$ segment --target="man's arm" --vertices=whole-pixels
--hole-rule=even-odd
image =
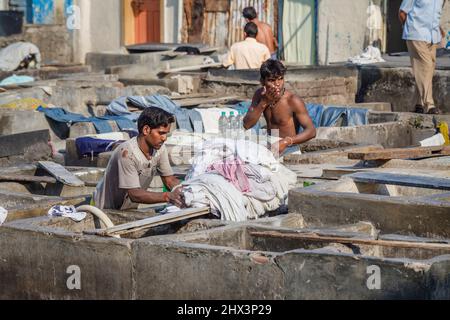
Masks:
[[[184,204],[181,198],[181,187],[173,192],[158,193],[152,192],[147,191],[142,189],[131,189],[127,191],[129,197],[132,202],[137,203],[146,204],[165,203],[169,202],[175,205],[181,209],[184,205]]]
[[[403,27],[407,20],[407,14],[413,9],[414,1],[415,0],[403,0],[400,7],[398,15],[400,21]]]
[[[290,102],[290,105],[297,119],[304,130],[303,132],[299,134],[292,138],[293,141],[289,141],[290,144],[292,142],[293,145],[298,145],[302,143],[306,142],[316,137],[316,129],[311,118],[310,117],[303,101],[297,96],[293,95]]]
[[[258,89],[254,96],[252,100],[252,103],[243,121],[244,127],[247,131],[248,130],[254,127],[258,122],[262,114],[267,106],[267,102],[261,98],[263,89]]]
[[[161,178],[164,184],[169,190],[173,190],[174,188],[180,184],[180,182],[176,177],[172,175],[173,176],[169,176],[165,177],[161,176]]]
[[[303,132],[292,137],[286,137],[273,144],[271,148],[273,153],[276,155],[282,155],[287,148],[295,145],[299,145],[312,139],[316,137],[316,129],[308,113],[303,101],[297,96],[293,95],[289,100],[289,105],[292,111],[295,115],[298,121],[304,130]]]

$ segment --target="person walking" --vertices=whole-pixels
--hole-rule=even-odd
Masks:
[[[433,77],[436,64],[436,50],[442,39],[445,35],[440,25],[440,19],[445,0],[403,0],[399,12],[399,17],[400,21],[404,27],[403,34],[403,39],[406,40],[416,84],[415,113],[439,114],[440,110],[435,105],[433,98]]]

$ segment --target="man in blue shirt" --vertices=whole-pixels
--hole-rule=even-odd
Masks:
[[[434,72],[436,65],[436,50],[444,35],[444,33],[440,25],[440,19],[442,10],[445,0],[403,0],[399,13],[399,18],[404,27],[403,39],[406,40],[416,84],[416,96],[417,96],[415,112],[420,113],[437,114],[440,110],[435,106],[433,98],[432,83]]]

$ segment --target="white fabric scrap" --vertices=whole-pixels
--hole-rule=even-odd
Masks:
[[[349,58],[348,61],[354,64],[360,65],[376,63],[382,62],[386,61],[382,58],[380,49],[377,48],[370,45],[364,50],[364,52],[363,53],[354,57]]]
[[[84,220],[86,218],[87,214],[84,212],[78,212],[74,206],[64,206],[58,205],[53,207],[48,211],[48,215],[52,217],[66,217],[72,219],[73,221],[80,222]]]
[[[8,214],[8,211],[2,207],[0,207],[0,226],[5,222]]]
[[[444,136],[440,133],[437,134],[429,138],[420,141],[421,146],[423,147],[442,146],[445,144],[445,140]]]

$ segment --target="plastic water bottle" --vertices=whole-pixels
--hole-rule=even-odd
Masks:
[[[238,111],[238,115],[236,119],[236,125],[237,137],[239,138],[243,138],[244,133],[244,129],[243,124],[244,114],[242,111]]]
[[[218,121],[219,127],[219,132],[220,136],[225,137],[227,129],[228,129],[228,119],[226,115],[226,112],[222,112],[221,115],[221,116]]]
[[[227,126],[228,132],[228,136],[231,138],[235,138],[235,130],[236,124],[235,126],[236,117],[234,112],[230,112],[230,114],[228,118],[228,128]]]

